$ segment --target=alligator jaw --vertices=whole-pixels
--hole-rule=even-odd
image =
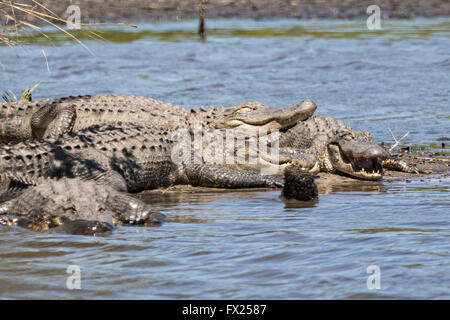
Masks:
[[[368,180],[377,180],[382,179],[383,171],[380,158],[375,156],[371,157],[372,156],[364,157],[363,155],[359,155],[359,157],[355,157],[348,153],[344,153],[339,144],[330,144],[328,148],[330,159],[334,169],[339,172],[361,179]]]
[[[306,120],[313,115],[317,107],[313,101],[307,99],[298,104],[284,107],[282,108],[254,107],[252,108],[245,104],[238,106],[231,115],[226,116],[224,120],[216,124],[216,128],[232,128],[244,130],[265,130],[268,132],[275,130],[285,129],[294,125],[300,121]]]

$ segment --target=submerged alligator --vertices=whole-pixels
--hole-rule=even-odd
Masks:
[[[151,207],[140,200],[125,193],[120,192],[109,186],[101,186],[92,181],[82,181],[78,179],[63,178],[58,180],[45,180],[40,185],[29,188],[13,199],[0,204],[0,224],[10,226],[15,225],[39,231],[60,227],[67,233],[87,235],[104,235],[110,233],[116,225],[130,225],[151,226],[160,225],[164,220],[164,215],[151,209]]]
[[[310,117],[316,111],[316,105],[310,100],[306,100],[301,103],[281,108],[270,108],[258,102],[249,102],[231,107],[188,109],[181,108],[165,102],[145,97],[111,95],[84,96],[60,98],[30,102],[12,102],[0,104],[0,143],[25,141],[37,138],[56,138],[63,133],[76,132],[94,125],[122,123],[131,123],[154,128],[165,128],[166,130],[191,129],[197,124],[201,124],[204,129],[256,129],[269,131],[284,129]]]

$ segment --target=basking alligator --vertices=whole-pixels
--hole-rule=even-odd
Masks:
[[[309,169],[316,159],[323,171],[339,172],[363,179],[379,179],[382,173],[381,162],[388,154],[372,140],[368,132],[355,130],[330,117],[315,116],[281,133],[280,142],[281,149],[278,165],[296,164],[285,171],[285,183],[278,177],[264,176],[254,171],[237,171],[232,168],[203,164],[173,163],[172,154],[175,143],[168,131],[128,124],[96,126],[73,133],[65,134],[55,141],[38,140],[4,146],[0,150],[0,174],[23,185],[39,184],[0,207],[0,213],[7,213],[2,219],[8,224],[16,224],[38,230],[60,225],[68,232],[90,234],[111,230],[111,225],[134,220],[138,215],[128,206],[115,211],[115,203],[129,203],[136,200],[117,191],[137,191],[180,183],[204,186],[233,187],[280,187],[284,185],[283,197],[310,200],[317,198],[317,189],[311,176],[304,173],[303,166]],[[95,181],[87,182],[71,179],[47,182],[49,177],[64,177]],[[87,191],[86,196],[73,196],[69,189]],[[126,200],[120,201],[101,196],[108,193]],[[303,162],[295,157],[300,154],[312,156]],[[82,183],[91,183],[86,188]],[[103,186],[110,191],[101,191]],[[79,221],[81,217],[88,221]],[[106,225],[104,219],[109,219]]]
[[[174,162],[172,152],[178,142],[172,138],[170,131],[129,124],[119,124],[115,125],[93,126],[76,133],[68,133],[53,141],[45,140],[37,140],[2,146],[0,150],[0,175],[26,185],[39,184],[43,178],[77,177],[83,180],[95,180],[100,184],[108,184],[121,191],[137,191],[179,184],[189,184],[198,186],[236,188],[257,187],[279,187],[283,186],[283,180],[278,177],[262,175],[256,171],[238,170],[217,165],[211,165],[203,163],[191,163],[190,158],[181,162]]]
[[[60,227],[67,233],[87,235],[104,235],[110,233],[116,225],[131,225],[152,226],[161,224],[164,220],[164,215],[154,211],[151,207],[140,200],[125,193],[120,192],[109,186],[101,186],[92,181],[82,181],[78,179],[63,178],[58,180],[45,180],[37,186],[29,188],[13,199],[0,204],[0,224],[11,226],[15,225],[39,231]]]
[[[280,108],[270,108],[260,103],[250,102],[227,108],[222,107],[216,108],[184,109],[165,102],[145,97],[110,95],[100,95],[96,96],[86,96],[70,97],[28,102],[0,103],[0,143],[24,141],[37,138],[56,138],[63,133],[79,131],[93,125],[112,124],[120,122],[138,124],[158,128],[164,128],[172,130],[181,129],[190,129],[196,124],[201,124],[204,129],[214,128],[218,129],[231,128],[244,130],[250,128],[263,129],[268,132],[289,127],[300,121],[308,118],[314,113],[316,106],[312,101],[306,100],[299,104]]]

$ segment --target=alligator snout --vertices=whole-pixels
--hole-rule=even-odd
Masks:
[[[270,132],[274,130],[279,130],[287,128],[294,125],[300,121],[304,121],[312,116],[318,106],[311,100],[307,99],[300,103],[280,108],[254,107],[255,103],[249,103],[238,106],[233,113],[225,117],[221,122],[217,123],[216,128],[236,128],[246,130],[250,129],[259,130],[264,129]],[[249,108],[250,105],[254,108]]]
[[[317,107],[317,105],[311,100],[307,99],[298,104],[288,106],[280,108],[271,108],[245,113],[247,114],[241,114],[235,119],[243,121],[248,124],[261,125],[269,123],[275,121],[279,123],[282,127],[289,126],[296,124],[298,121],[302,121],[307,119],[313,115]]]
[[[377,158],[381,160],[385,159],[389,157],[389,155],[385,149],[372,142],[368,142],[353,140],[340,140],[338,143],[343,153],[347,156],[354,158],[364,158],[368,159]]]
[[[357,139],[340,139],[329,145],[330,159],[335,170],[355,177],[367,180],[376,180],[381,179],[383,172],[381,161],[390,155],[383,148],[379,146],[373,141]]]

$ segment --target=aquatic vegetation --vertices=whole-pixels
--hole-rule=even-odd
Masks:
[[[32,101],[32,92],[38,87],[40,83],[36,83],[32,88],[27,88],[24,90],[22,92],[21,98],[18,100],[16,95],[10,90],[2,89],[3,93],[2,95],[2,99],[6,102],[28,101]]]
[[[43,29],[42,25],[50,26],[68,37],[82,46],[92,54],[94,53],[79,39],[74,35],[72,30],[68,31],[64,27],[75,26],[74,30],[84,27],[103,25],[123,25],[137,28],[137,26],[125,23],[89,23],[73,22],[62,18],[58,16],[48,8],[36,0],[31,0],[34,5],[25,4],[16,2],[11,1],[0,1],[0,42],[11,47],[20,44],[27,44],[25,35],[30,30],[36,32],[45,39],[50,44],[52,40]],[[88,31],[90,38],[104,39],[94,31],[90,30]],[[37,21],[34,23],[29,21]]]

